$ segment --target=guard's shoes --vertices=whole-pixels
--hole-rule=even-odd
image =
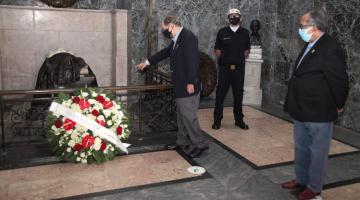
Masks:
[[[249,129],[249,126],[243,121],[239,121],[235,122],[235,125],[242,129],[247,130]]]
[[[208,145],[207,147],[201,148],[195,148],[191,153],[189,156],[192,158],[195,158],[200,157],[205,150],[209,149]]]
[[[173,143],[171,144],[167,144],[166,147],[167,150],[175,150],[180,149],[180,145],[176,144],[178,143]]]
[[[301,200],[310,200],[315,198],[321,194],[316,192],[315,192],[308,188],[306,188],[303,192],[298,195],[298,199]]]
[[[302,185],[295,180],[292,180],[285,182],[281,184],[281,187],[285,189],[296,190],[306,189],[305,188],[305,187],[306,186]]]
[[[214,122],[212,126],[212,130],[213,129],[217,130],[220,129],[221,125],[221,122]]]

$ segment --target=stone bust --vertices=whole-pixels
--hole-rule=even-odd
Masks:
[[[252,33],[251,33],[250,37],[250,41],[251,45],[260,46],[261,44],[261,38],[258,32],[261,27],[260,21],[255,19],[256,20],[252,20],[250,24],[250,29]]]

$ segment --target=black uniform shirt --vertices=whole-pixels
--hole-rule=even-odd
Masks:
[[[233,32],[229,26],[227,27],[221,28],[218,32],[215,44],[214,49],[221,50],[221,56],[219,60],[218,59],[218,64],[221,65],[234,64],[241,65],[245,64],[245,60],[244,53],[245,50],[250,50],[250,42],[249,31],[246,29],[241,27],[240,26],[236,32]]]

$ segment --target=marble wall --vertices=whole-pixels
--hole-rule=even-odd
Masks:
[[[127,10],[103,11],[86,11],[78,9],[61,9],[29,7],[7,6],[0,6],[0,37],[1,89],[8,90],[34,89],[37,75],[39,70],[47,55],[60,49],[64,49],[85,60],[94,73],[100,86],[127,85],[128,75],[127,71],[128,67],[128,14]]]

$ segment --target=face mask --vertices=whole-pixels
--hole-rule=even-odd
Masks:
[[[240,21],[240,17],[229,17],[229,20],[230,24],[234,25],[238,25]]]
[[[309,34],[308,32],[311,27],[310,27],[306,29],[303,29],[299,28],[298,31],[299,34],[303,41],[304,40],[305,42],[309,42],[313,34],[314,33]]]
[[[173,38],[172,37],[172,35],[170,31],[168,30],[170,29],[166,29],[162,32],[164,36],[165,37],[169,39]]]

